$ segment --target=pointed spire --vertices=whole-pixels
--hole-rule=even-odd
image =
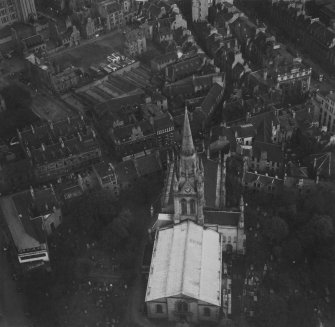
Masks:
[[[195,152],[191,130],[189,121],[188,112],[187,108],[185,106],[185,116],[183,130],[182,140],[181,155],[188,156],[190,156],[194,154]]]

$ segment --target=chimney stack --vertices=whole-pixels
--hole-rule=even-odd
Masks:
[[[60,136],[59,141],[60,143],[62,148],[66,147],[65,146],[63,141],[61,137]]]
[[[34,190],[32,186],[30,186],[30,193],[33,200],[35,200],[35,195]]]
[[[263,79],[266,80],[267,80],[268,72],[266,69],[263,71]]]

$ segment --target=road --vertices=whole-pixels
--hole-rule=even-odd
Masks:
[[[138,247],[135,266],[136,268],[136,278],[130,292],[128,305],[123,326],[131,326],[132,322],[142,327],[155,327],[140,311],[143,306],[145,293],[141,271],[142,269],[142,263],[145,249],[147,241],[145,234],[147,232],[147,228],[143,228],[143,236],[140,243]],[[146,226],[149,226],[150,216],[149,208],[139,208],[136,211],[136,216],[144,221]]]
[[[3,315],[0,321],[0,327],[28,327],[32,325],[28,320],[25,315],[25,310],[24,299],[22,295],[17,291],[16,287],[16,283],[12,280],[11,275],[11,271],[9,262],[7,261],[6,254],[3,250],[3,248],[1,245],[0,252],[0,305],[1,311]],[[4,237],[3,234],[3,228],[0,223],[0,243],[2,246]],[[2,211],[0,211],[0,222],[2,223],[4,219]]]

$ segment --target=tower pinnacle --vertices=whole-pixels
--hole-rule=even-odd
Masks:
[[[185,114],[183,130],[182,141],[181,151],[181,155],[186,156],[192,156],[195,152],[191,130],[189,121],[188,112],[187,108],[185,106]]]

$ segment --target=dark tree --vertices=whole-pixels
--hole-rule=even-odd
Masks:
[[[316,317],[314,313],[312,304],[306,298],[299,294],[295,294],[289,297],[288,304],[288,327],[304,326],[305,327],[313,327],[317,326],[317,321]]]
[[[296,262],[302,259],[303,250],[300,241],[296,238],[291,238],[286,241],[284,241],[283,246],[283,254],[285,258],[286,259],[290,262]]]
[[[263,231],[264,235],[270,242],[275,243],[279,243],[285,238],[286,238],[289,232],[288,227],[286,223],[282,218],[275,216],[271,217],[266,217],[264,218],[263,227]]]
[[[27,89],[17,84],[12,84],[2,89],[0,93],[3,97],[6,104],[7,110],[0,114],[0,137],[5,137],[12,136],[16,134],[16,129],[21,129],[27,125],[34,123],[38,119],[36,115],[32,112],[30,108],[32,101],[30,93]]]
[[[260,298],[257,307],[257,317],[256,315],[258,326],[263,327],[287,327],[287,323],[288,311],[287,304],[284,298],[276,294],[264,294],[260,296]]]

